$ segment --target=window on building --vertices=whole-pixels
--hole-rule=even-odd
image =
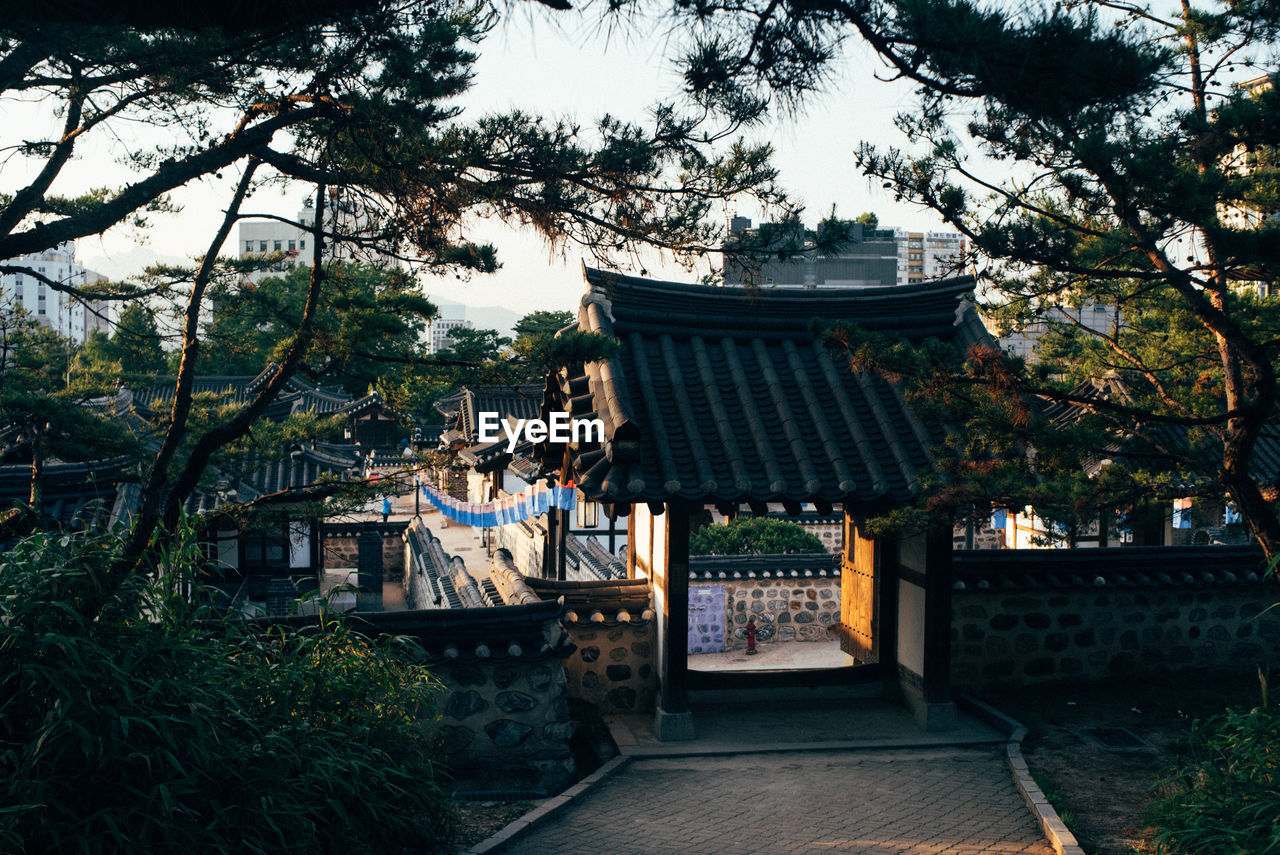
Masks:
[[[245,240],[245,252],[251,253],[253,250],[253,241],[249,240]]]
[[[281,251],[282,247],[282,240],[275,240],[273,246],[273,251]]]
[[[288,240],[288,251],[296,251],[296,240]]]
[[[267,252],[267,241],[262,239],[259,243],[259,252]]]
[[[306,245],[306,243],[305,239],[301,239],[299,242],[299,248],[301,249],[305,249]]]

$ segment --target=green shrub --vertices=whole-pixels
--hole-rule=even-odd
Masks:
[[[85,617],[114,549],[108,541],[35,536],[0,557],[0,849],[48,853],[211,852],[397,853],[442,847],[452,836],[452,817],[434,758],[436,748],[419,721],[430,709],[439,686],[421,666],[413,664],[407,641],[373,642],[336,621],[299,631],[255,630],[239,621],[213,619],[170,591],[183,588],[169,572],[162,582],[134,579],[91,620]],[[179,554],[169,562],[176,567],[193,566]]]
[[[1269,702],[1264,679],[1262,704],[1250,710],[1231,710],[1192,726],[1186,753],[1159,786],[1164,796],[1149,808],[1146,819],[1155,831],[1155,851],[1172,855],[1261,855],[1280,852],[1280,709]]]
[[[776,554],[787,553],[825,553],[826,549],[820,540],[795,523],[768,517],[738,517],[723,525],[705,525],[690,536],[690,550],[693,555]]]

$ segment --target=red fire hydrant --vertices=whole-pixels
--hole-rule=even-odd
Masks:
[[[746,655],[753,655],[758,653],[756,642],[757,630],[753,618],[749,616],[746,626],[746,634],[747,644]]]

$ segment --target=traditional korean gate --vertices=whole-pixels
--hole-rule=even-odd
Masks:
[[[858,665],[879,663],[881,642],[881,588],[882,582],[878,552],[872,539],[860,535],[853,520],[846,514],[844,524],[844,545],[841,572],[841,622],[840,633],[842,650],[856,659]]]
[[[691,587],[689,593],[688,618],[688,643],[687,652],[691,654],[722,652],[725,648],[725,590],[723,586],[700,586]]]

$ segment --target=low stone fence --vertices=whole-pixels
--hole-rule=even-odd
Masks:
[[[565,604],[561,623],[577,649],[564,662],[568,695],[597,706],[604,713],[653,711],[657,677],[653,663],[655,647],[655,618],[647,579],[562,582],[527,579],[528,586],[544,599],[563,598]]]
[[[723,588],[725,608],[724,650],[741,650],[747,647],[746,628],[749,617],[755,620],[758,644],[832,640],[829,628],[841,623],[840,581],[836,555],[799,555],[696,556],[690,559],[690,596],[692,601],[699,588]]]
[[[577,777],[570,742],[572,732],[562,660],[572,651],[571,643],[559,624],[560,603],[540,601],[530,605],[422,611],[356,613],[348,618],[356,629],[370,635],[399,635],[417,638],[425,653],[424,662],[445,686],[438,709],[424,724],[439,734],[446,762],[460,789],[533,790],[550,794],[560,791]],[[276,621],[301,626],[315,621],[314,617],[287,617]]]
[[[1266,610],[1280,599],[1280,587],[1260,570],[1260,553],[1217,546],[1207,551],[1182,548],[1080,549],[1040,558],[1031,552],[986,556],[957,554],[952,602],[952,682],[958,688],[973,691],[989,687],[1018,686],[1067,679],[1085,679],[1181,671],[1245,671],[1280,660],[1280,609]]]

